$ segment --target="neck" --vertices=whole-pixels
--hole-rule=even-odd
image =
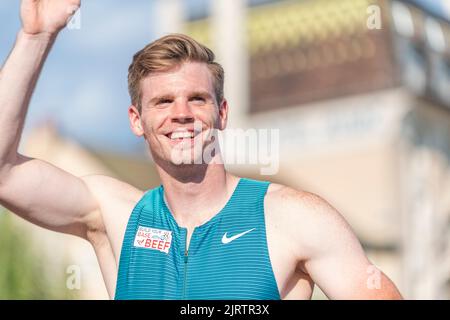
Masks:
[[[207,165],[189,165],[179,166],[174,170],[168,171],[157,165],[157,167],[164,189],[165,200],[179,226],[191,228],[198,226],[209,220],[223,208],[231,196],[239,179],[236,177],[226,172],[223,164],[211,164]]]

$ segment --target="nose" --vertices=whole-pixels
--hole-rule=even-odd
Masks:
[[[185,123],[193,122],[194,120],[194,116],[192,112],[191,107],[187,101],[185,100],[178,100],[180,101],[175,101],[175,102],[172,107],[171,114],[171,118],[172,122]]]

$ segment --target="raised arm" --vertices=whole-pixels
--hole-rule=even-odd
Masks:
[[[19,31],[15,45],[0,74],[0,204],[22,217],[38,225],[57,231],[74,234],[87,239],[90,229],[98,228],[100,219],[97,203],[84,181],[44,161],[23,156],[18,153],[18,148],[29,103],[44,62],[59,32],[66,24],[75,10],[80,4],[80,0],[23,0],[21,6],[22,29]]]

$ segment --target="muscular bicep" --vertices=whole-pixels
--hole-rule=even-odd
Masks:
[[[342,222],[331,221],[324,221],[328,226],[322,226],[322,230],[318,231],[316,243],[310,245],[308,256],[304,263],[306,270],[313,280],[330,299],[346,299],[357,298],[362,293],[367,291],[368,273],[371,269],[371,263],[367,258],[353,232]]]
[[[302,241],[306,258],[302,264],[313,280],[330,299],[384,299],[401,298],[396,287],[386,275],[369,261],[359,241],[349,225],[335,209],[324,200],[317,196],[311,196],[309,207],[309,220],[306,224],[306,228],[302,228],[304,235]]]
[[[83,180],[51,164],[41,160],[18,155],[17,160],[3,176],[0,186],[0,204],[25,219],[39,226],[55,231],[73,234],[87,239],[87,234],[90,224],[94,225],[98,208],[96,201]]]

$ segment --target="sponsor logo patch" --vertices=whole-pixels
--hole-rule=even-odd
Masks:
[[[158,229],[139,226],[138,230],[136,234],[134,242],[134,246],[137,247],[143,248],[160,251],[161,252],[168,253],[171,246],[172,238],[172,232],[167,230]]]

